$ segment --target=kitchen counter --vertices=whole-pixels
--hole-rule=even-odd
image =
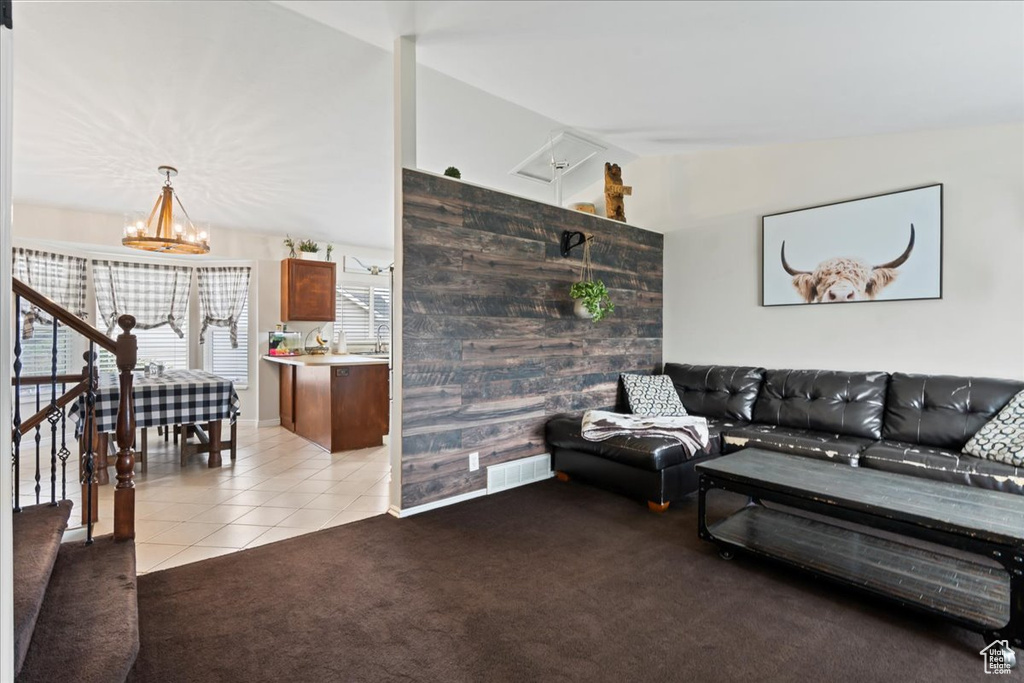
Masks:
[[[283,365],[300,366],[334,366],[357,365],[389,365],[389,359],[356,354],[333,355],[335,354],[317,355],[308,354],[296,356],[276,356],[264,355],[262,359]]]
[[[280,420],[283,427],[333,453],[348,450],[381,446],[389,428],[389,360],[353,354],[341,355],[262,356],[280,367]]]

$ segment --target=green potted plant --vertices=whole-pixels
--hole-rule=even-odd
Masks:
[[[589,319],[595,323],[603,319],[613,312],[615,307],[611,300],[607,287],[601,280],[594,278],[590,250],[590,243],[593,236],[586,236],[583,243],[583,258],[580,277],[570,288],[570,297],[575,300],[574,311],[575,315],[580,318]]]
[[[288,258],[293,259],[297,258],[296,247],[297,246],[295,240],[288,235],[287,235],[283,242],[284,246],[288,247],[289,251]]]
[[[600,280],[587,280],[574,283],[570,290],[570,296],[575,300],[574,313],[581,318],[590,318],[594,323],[598,322],[614,311],[615,307],[611,300],[605,284]]]
[[[320,250],[319,246],[316,242],[306,239],[308,240],[302,240],[298,245],[298,250],[301,258],[305,260],[317,260],[317,256]]]
[[[332,261],[332,253],[334,249],[334,245],[329,243],[326,248],[325,253],[325,259],[328,263]]]
[[[457,179],[461,179],[461,173],[457,168],[453,166],[449,166],[444,172],[443,176],[451,177]]]

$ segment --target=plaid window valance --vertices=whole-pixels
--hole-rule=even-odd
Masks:
[[[77,316],[84,319],[87,315],[85,310],[86,290],[86,259],[48,252],[17,248],[13,252],[13,276]],[[23,316],[23,338],[28,339],[32,337],[35,323],[52,324],[50,316],[23,300],[21,308]]]
[[[238,348],[238,318],[246,302],[251,269],[247,267],[205,267],[197,269],[198,277],[198,289],[202,322],[199,343],[204,344],[208,326],[229,327],[232,348]]]
[[[96,325],[106,324],[108,335],[113,335],[117,320],[120,315],[129,314],[136,318],[136,328],[144,330],[156,328],[166,324],[180,337],[185,337],[179,323],[187,320],[187,311],[191,281],[191,268],[150,264],[100,260],[93,260],[92,265],[94,286],[101,320]]]

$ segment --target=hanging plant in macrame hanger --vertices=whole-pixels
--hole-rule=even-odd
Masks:
[[[594,323],[598,322],[614,311],[614,305],[611,301],[606,285],[599,279],[594,279],[591,255],[591,243],[594,237],[589,235],[583,239],[583,257],[579,279],[571,286],[570,295],[575,301],[574,312],[578,318],[591,319]]]

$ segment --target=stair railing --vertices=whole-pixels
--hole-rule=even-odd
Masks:
[[[36,504],[40,504],[43,467],[41,446],[43,423],[50,423],[50,504],[57,505],[57,463],[59,459],[61,474],[61,500],[66,498],[67,461],[70,455],[67,445],[67,408],[78,400],[84,404],[79,475],[82,487],[83,521],[87,527],[87,543],[92,543],[94,522],[98,519],[98,498],[99,474],[106,476],[106,452],[96,453],[96,447],[106,448],[106,439],[97,437],[95,407],[98,388],[97,347],[115,355],[119,376],[119,400],[115,432],[118,451],[115,465],[117,482],[114,493],[114,539],[119,542],[135,538],[135,493],[133,480],[135,419],[132,399],[133,373],[137,360],[137,339],[132,333],[136,319],[127,315],[120,316],[118,324],[123,332],[114,340],[19,280],[12,279],[15,307],[13,378],[13,429],[14,511],[21,511],[21,463],[23,436],[34,431],[34,491]],[[48,315],[53,319],[50,355],[50,375],[23,377],[23,347],[21,342],[24,322],[21,314],[22,299]],[[89,340],[89,350],[84,354],[85,366],[79,375],[58,374],[58,332],[61,324]],[[35,387],[35,412],[26,419],[22,418],[22,390],[26,387]],[[46,406],[42,403],[45,385],[50,389]]]

